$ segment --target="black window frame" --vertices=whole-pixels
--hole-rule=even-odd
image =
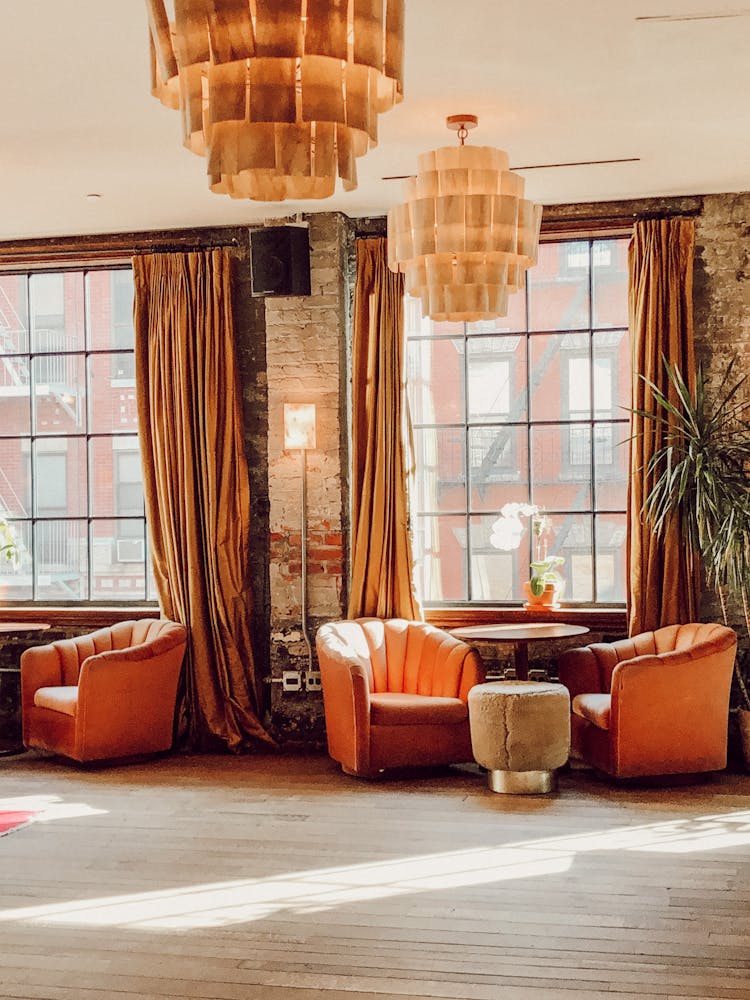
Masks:
[[[120,329],[123,325],[121,315],[115,316],[116,272],[132,272],[132,265],[125,261],[96,263],[7,268],[1,273],[25,279],[26,351],[0,351],[0,363],[26,365],[29,391],[29,433],[14,434],[0,433],[0,440],[22,441],[29,454],[28,497],[24,498],[24,514],[10,513],[3,515],[25,548],[25,555],[30,561],[30,597],[3,600],[6,606],[45,607],[51,604],[73,608],[99,607],[103,606],[157,608],[158,603],[150,567],[149,542],[145,508],[137,515],[119,513],[115,496],[117,449],[113,448],[112,482],[113,500],[111,514],[95,513],[94,478],[92,472],[95,462],[94,445],[97,441],[135,438],[137,446],[139,430],[131,426],[102,430],[92,425],[93,385],[93,364],[95,359],[110,358],[107,368],[111,388],[134,387],[134,343],[125,348]],[[42,274],[72,274],[81,274],[83,329],[82,346],[53,353],[39,349],[34,342],[31,279]],[[62,362],[78,360],[84,377],[85,417],[82,431],[41,433],[35,421],[38,366],[56,357]],[[68,445],[74,441],[85,442],[86,489],[80,493],[82,514],[43,515],[39,513],[37,500],[38,454],[46,454],[55,441]],[[79,584],[83,594],[80,598],[40,594],[42,569],[36,558],[44,535],[64,535],[74,522],[81,532],[74,537],[85,540],[85,582]],[[103,523],[112,524],[113,530],[111,567],[117,567],[116,543],[119,538],[133,538],[133,531],[143,539],[143,560],[122,562],[129,572],[122,575],[143,577],[143,589],[134,593],[113,586],[111,598],[95,588],[97,573],[95,566],[95,526]],[[89,274],[109,272],[111,341],[107,348],[93,347],[90,311]],[[118,573],[105,573],[116,581]],[[127,373],[120,376],[124,360]],[[44,449],[38,448],[38,442],[44,442]]]
[[[529,289],[528,283],[517,294],[525,296],[526,330],[496,329],[477,332],[474,325],[462,324],[462,333],[457,329],[431,336],[426,332],[424,323],[412,334],[406,329],[407,343],[422,340],[453,340],[461,343],[459,354],[463,355],[463,382],[461,386],[464,421],[447,424],[413,421],[413,431],[463,430],[465,434],[464,460],[465,510],[414,510],[412,515],[415,528],[421,519],[443,516],[454,521],[454,530],[458,530],[459,519],[463,519],[462,535],[467,539],[463,549],[462,575],[465,582],[464,599],[433,600],[423,595],[425,609],[489,607],[498,601],[473,597],[472,562],[476,556],[497,551],[484,544],[475,546],[472,541],[472,526],[479,517],[485,518],[493,512],[472,507],[472,463],[470,433],[475,426],[507,429],[515,442],[515,430],[527,434],[526,471],[530,502],[534,502],[532,458],[532,433],[536,427],[561,427],[561,475],[579,469],[569,464],[570,428],[575,425],[589,427],[589,468],[590,504],[583,510],[547,510],[553,517],[587,521],[590,540],[592,583],[592,600],[564,600],[566,605],[595,608],[624,608],[625,601],[598,600],[597,553],[614,551],[600,541],[602,519],[611,516],[626,516],[625,496],[621,508],[597,507],[595,460],[598,436],[605,429],[612,435],[612,451],[616,449],[614,438],[616,425],[626,426],[629,422],[629,414],[600,416],[595,407],[595,359],[601,356],[601,350],[595,352],[595,335],[604,331],[627,336],[627,326],[595,325],[594,294],[594,253],[598,244],[611,241],[627,243],[629,236],[622,234],[607,236],[570,236],[548,239],[546,243],[587,245],[588,251],[588,327],[562,330],[530,328]],[[476,343],[482,337],[507,337],[525,337],[526,357],[525,420],[477,422],[469,419],[468,370],[469,341]],[[561,417],[555,420],[536,420],[530,411],[531,381],[532,374],[530,352],[532,337],[552,335],[583,335],[586,339],[586,350],[573,352],[589,358],[589,415],[586,419]],[[530,537],[528,556],[524,549],[513,551],[514,565],[519,571],[524,562],[531,559],[531,541]],[[612,349],[613,413],[617,410],[615,388],[617,384],[616,350]],[[607,270],[615,268],[617,254],[613,251],[609,265],[603,265]],[[568,272],[567,264],[559,269],[561,277],[566,279]],[[510,607],[520,605],[521,600],[503,602]],[[566,368],[564,376],[561,369],[561,385],[569,376]],[[516,482],[524,480],[522,475],[516,477]],[[505,481],[499,476],[494,483]]]

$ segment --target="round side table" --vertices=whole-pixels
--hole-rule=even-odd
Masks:
[[[530,623],[526,624],[492,624],[457,628],[450,631],[455,637],[470,642],[508,642],[514,644],[514,663],[517,680],[528,680],[528,647],[530,643],[548,641],[588,634],[588,627],[563,623]]]

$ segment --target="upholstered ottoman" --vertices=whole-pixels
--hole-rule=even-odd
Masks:
[[[568,690],[562,684],[524,681],[501,681],[476,685],[469,691],[468,702],[472,748],[476,761],[488,770],[489,787],[496,792],[523,794],[536,794],[552,791],[555,783],[555,770],[567,762],[570,748],[570,703]]]

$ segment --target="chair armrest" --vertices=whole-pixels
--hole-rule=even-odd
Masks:
[[[126,703],[138,698],[144,689],[153,692],[166,684],[170,689],[172,684],[176,685],[185,649],[185,642],[172,645],[157,653],[152,652],[144,654],[145,647],[130,647],[120,650],[109,650],[88,657],[81,666],[79,678],[79,705],[87,699],[99,699],[103,700],[124,699]],[[121,704],[122,709],[130,705]]]
[[[40,687],[58,686],[62,685],[62,670],[58,651],[54,644],[48,644],[41,646],[33,647],[24,651],[20,659],[21,673],[21,689],[22,713],[34,706],[34,694]]]
[[[591,693],[607,693],[602,683],[602,675],[600,663],[595,651],[591,646],[565,650],[558,658],[558,674],[560,682],[569,690],[571,701],[576,695]]]
[[[462,701],[468,703],[468,695],[471,688],[479,684],[483,684],[486,679],[486,671],[480,655],[476,650],[470,649],[465,658],[463,665],[459,695]]]
[[[370,748],[370,703],[369,676],[365,667],[357,661],[323,655],[319,657],[328,743],[330,755],[350,770],[360,773],[369,772]]]
[[[114,734],[119,733],[133,745],[146,747],[161,734],[161,742],[170,742],[177,688],[185,647],[184,641],[145,658],[142,654],[144,647],[107,651],[88,657],[82,664],[79,677],[78,706],[76,716],[76,745],[82,759],[99,756],[117,756],[112,750]]]
[[[731,680],[736,644],[733,648],[696,656],[693,649],[675,650],[658,654],[646,654],[624,660],[617,664],[612,673],[611,693],[614,706],[625,698],[630,705],[630,698],[647,698],[660,703],[662,707],[677,700],[681,692],[688,691],[696,697],[708,697],[723,689]]]
[[[713,769],[723,767],[726,761],[726,743],[729,697],[736,645],[702,655],[693,649],[643,655],[618,663],[612,674],[610,729],[613,753],[618,773],[637,773],[639,758],[646,746],[652,758],[660,763],[664,773],[678,769],[683,760],[697,760],[696,770],[701,769],[701,761],[707,761]]]

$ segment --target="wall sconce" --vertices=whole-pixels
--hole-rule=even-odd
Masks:
[[[316,448],[316,409],[315,404],[284,403],[284,450],[311,449]]]
[[[307,626],[307,560],[306,465],[307,450],[316,448],[316,405],[308,403],[284,403],[284,450],[300,450],[302,466],[301,493],[301,628],[307,650],[309,672],[313,669],[312,647]]]

